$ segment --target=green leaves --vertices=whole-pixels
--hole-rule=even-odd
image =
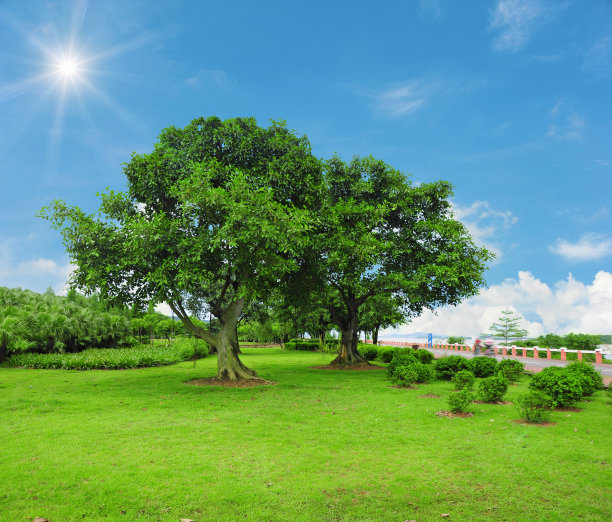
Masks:
[[[394,296],[407,315],[418,314],[425,308],[431,308],[443,304],[455,304],[465,298],[475,294],[484,283],[482,274],[492,256],[486,250],[476,246],[463,225],[452,218],[449,198],[452,194],[451,184],[443,181],[413,186],[405,175],[382,162],[371,157],[362,158],[356,157],[348,165],[335,157],[327,162],[325,171],[326,189],[320,221],[320,232],[316,239],[316,247],[322,253],[322,276],[334,293],[338,291],[338,297],[345,301],[349,295],[359,304],[376,295]],[[336,315],[347,315],[338,309]]]

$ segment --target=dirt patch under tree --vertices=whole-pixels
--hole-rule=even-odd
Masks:
[[[213,386],[233,388],[250,388],[271,385],[275,385],[276,382],[263,379],[246,379],[233,381],[227,380],[221,380],[215,377],[210,378],[194,379],[186,382],[186,384],[196,386]]]
[[[330,365],[314,366],[313,369],[328,370],[342,370],[363,371],[380,370],[384,370],[387,368],[376,365],[367,363],[360,363],[358,364],[336,365]]]

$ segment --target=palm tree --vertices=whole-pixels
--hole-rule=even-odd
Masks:
[[[8,356],[9,348],[23,336],[25,329],[22,321],[17,315],[5,315],[0,318],[0,360],[4,359]]]

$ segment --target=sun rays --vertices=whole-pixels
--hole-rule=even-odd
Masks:
[[[86,131],[94,129],[95,124],[90,113],[96,104],[104,106],[105,113],[133,129],[141,130],[142,126],[139,120],[118,102],[109,91],[113,86],[109,81],[120,76],[109,65],[112,57],[122,54],[143,44],[141,40],[116,43],[97,41],[98,34],[85,26],[88,2],[81,0],[75,0],[71,7],[71,12],[48,12],[43,20],[18,19],[15,15],[0,6],[0,25],[11,30],[26,46],[26,55],[8,57],[17,66],[15,75],[0,79],[0,105],[15,104],[15,111],[20,105],[24,108],[12,139],[17,141],[34,126],[34,121],[44,114],[51,120],[46,126],[49,134],[44,170],[50,172],[57,171],[65,128],[80,126]]]

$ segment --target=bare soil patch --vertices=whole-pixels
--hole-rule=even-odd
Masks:
[[[215,386],[233,388],[250,388],[271,385],[275,385],[276,382],[263,379],[250,379],[234,381],[226,380],[221,380],[215,377],[210,378],[196,379],[186,382],[186,384],[196,386]]]
[[[523,419],[516,419],[518,420],[513,420],[512,422],[517,424],[521,424],[538,427],[548,427],[553,426],[557,424],[556,422],[529,422]]]
[[[416,386],[406,386],[392,385],[391,388],[400,389],[414,390],[419,388]]]
[[[427,394],[425,395],[420,395],[417,397],[422,398],[440,398],[441,396],[434,394]]]
[[[475,400],[477,401],[472,401],[473,404],[486,404],[505,405],[512,405],[513,403],[509,401],[505,401],[489,402],[481,401]]]
[[[452,418],[468,418],[473,416],[473,413],[469,412],[460,412],[454,413],[450,411],[444,410],[440,411],[439,411],[435,414],[438,416]]]
[[[562,412],[579,412],[583,411],[581,408],[569,406],[567,407],[557,407],[553,410],[555,411]]]
[[[385,370],[386,368],[377,365],[364,363],[358,363],[360,364],[348,365],[329,365],[315,366],[312,368],[323,370],[341,370],[362,371],[381,370]]]

